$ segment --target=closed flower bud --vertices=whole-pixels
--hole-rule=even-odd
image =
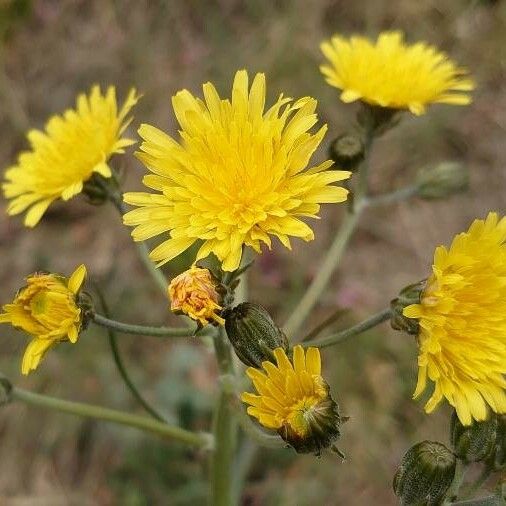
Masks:
[[[349,134],[343,134],[335,139],[331,144],[329,152],[330,157],[336,164],[341,169],[353,171],[360,164],[364,157],[364,146],[362,140],[357,136]]]
[[[416,180],[417,186],[417,195],[424,199],[439,199],[447,196],[465,191],[468,187],[469,183],[469,175],[465,166],[461,163],[448,161],[440,163],[438,165],[422,169],[418,172]]]
[[[184,314],[196,321],[203,326],[212,323],[223,325],[225,321],[220,315],[222,308],[219,303],[220,297],[217,290],[217,282],[212,276],[209,270],[192,265],[192,267],[174,278],[170,283],[168,289],[169,296],[171,300],[171,310],[177,314]]]
[[[391,301],[391,326],[396,330],[404,331],[412,335],[418,335],[419,331],[419,325],[418,320],[407,317],[403,314],[404,308],[412,304],[416,304],[420,303],[421,295],[426,283],[425,280],[405,287],[399,294],[399,296]]]
[[[246,302],[240,304],[232,309],[225,311],[225,328],[229,339],[234,348],[236,354],[241,361],[248,366],[261,367],[264,361],[274,361],[274,357],[273,350],[281,347],[284,351],[288,351],[288,342],[286,336],[275,324],[267,310],[257,304]]]
[[[340,435],[340,424],[346,420],[339,415],[338,407],[330,395],[329,387],[321,375],[321,360],[318,348],[310,347],[306,351],[299,344],[293,348],[293,358],[290,359],[281,347],[274,350],[276,364],[266,361],[262,363],[263,372],[258,368],[249,367],[246,372],[259,394],[244,392],[241,398],[248,406],[247,411],[249,415],[255,417],[261,425],[269,429],[276,430],[283,439],[299,453],[312,453],[319,455],[323,449],[328,448],[343,456],[333,445]]]
[[[79,335],[85,324],[83,320],[84,312],[80,305],[80,290],[86,275],[86,269],[84,265],[80,265],[69,278],[57,274],[35,273],[28,277],[26,286],[19,290],[12,303],[3,306],[3,312],[0,316],[0,323],[8,323],[30,335],[32,339],[24,354],[21,370],[23,374],[28,374],[31,370],[35,370],[46,353],[52,346],[64,341],[77,342]]]
[[[456,459],[453,453],[441,443],[435,442],[423,441],[410,448],[404,456],[400,466],[394,477],[393,484],[394,493],[399,497],[401,505],[406,506],[414,505],[421,506],[433,506],[441,504],[454,478],[456,466]]]
[[[451,442],[455,453],[457,457],[467,463],[483,461],[488,460],[495,450],[498,428],[498,421],[496,416],[492,414],[486,421],[480,422],[474,421],[471,425],[465,426],[461,423],[455,411],[452,413],[451,426]]]

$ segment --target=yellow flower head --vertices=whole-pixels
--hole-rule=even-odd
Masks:
[[[246,372],[256,388],[258,395],[246,392],[242,394],[242,401],[249,405],[247,413],[256,418],[263,427],[277,430],[282,437],[298,451],[303,452],[321,450],[339,436],[340,417],[337,412],[337,406],[330,397],[328,385],[321,376],[321,360],[318,348],[309,347],[306,354],[302,346],[298,345],[293,348],[293,362],[288,358],[283,348],[275,348],[274,355],[278,366],[268,361],[261,363],[265,373],[258,369],[249,367]]]
[[[321,51],[330,62],[319,67],[330,85],[342,90],[341,100],[347,103],[359,100],[377,106],[399,109],[408,109],[415,115],[423,114],[427,105],[434,103],[442,103],[465,105],[471,102],[468,92],[475,88],[473,81],[466,77],[467,71],[455,65],[446,54],[423,42],[410,45],[404,44],[402,31],[382,32],[375,43],[361,36],[353,36],[348,39],[336,35],[321,44]]]
[[[77,296],[86,275],[86,269],[84,265],[80,265],[68,279],[59,275],[35,273],[27,278],[27,285],[19,291],[12,303],[3,306],[3,311],[0,315],[0,323],[9,323],[32,336],[32,340],[25,351],[22,363],[22,373],[26,375],[32,370],[36,369],[44,355],[51,346],[63,341],[77,342],[82,320],[81,310],[77,304]]]
[[[107,163],[112,154],[124,152],[124,148],[136,142],[121,136],[131,120],[127,118],[127,114],[139,98],[133,88],[119,111],[117,105],[115,88],[111,85],[104,96],[97,85],[92,87],[89,97],[83,94],[78,97],[76,109],[69,109],[60,116],[56,115],[50,118],[45,127],[45,131],[31,130],[27,136],[31,149],[20,154],[16,165],[7,169],[2,187],[6,198],[11,200],[7,209],[8,215],[15,215],[27,210],[24,222],[27,227],[35,227],[48,207],[54,200],[61,198],[66,201],[78,194],[82,191],[84,183],[95,173],[107,178],[111,177],[111,171]]]
[[[286,247],[290,248],[289,236],[299,237],[307,241],[314,238],[311,228],[302,221],[301,217],[316,217],[321,204],[346,201],[348,191],[330,183],[349,178],[350,172],[328,169],[333,161],[327,161],[308,170],[304,170],[327,130],[325,126],[313,134],[309,131],[317,121],[315,100],[308,97],[296,101],[280,96],[273,106],[265,110],[265,75],[256,74],[250,89],[246,70],[236,72],[231,99],[221,99],[211,82],[203,85],[204,101],[196,98],[187,90],[180,91],[172,99],[174,111],[181,128],[179,142],[152,126],[142,125],[138,132],[144,140],[138,158],[154,173],[144,177],[143,183],[154,193],[126,193],[125,202],[140,207],[124,215],[124,223],[135,227],[131,235],[138,241],[169,232],[169,237],[151,252],[151,258],[161,265],[178,255],[199,239],[203,241],[197,255],[197,261],[213,253],[222,261],[224,270],[231,271],[239,266],[242,246],[247,245],[260,252],[262,243],[271,245],[271,235],[277,236]]]
[[[170,282],[168,290],[171,301],[171,310],[178,313],[182,313],[199,322],[200,324],[205,325],[213,321],[223,325],[225,321],[216,312],[221,311],[222,307],[218,304],[219,296],[209,270],[193,265],[190,269],[177,276]]]
[[[435,250],[433,271],[422,294],[420,303],[407,306],[404,310],[405,316],[419,320],[419,368],[418,383],[413,397],[417,397],[426,389],[427,377],[435,383],[434,392],[425,407],[426,412],[431,413],[444,397],[455,408],[462,425],[470,425],[473,420],[482,421],[488,417],[488,408],[497,413],[506,413],[506,280],[506,218],[499,219],[497,213],[490,213],[485,221],[475,220],[468,232],[457,234],[448,250],[442,245]]]

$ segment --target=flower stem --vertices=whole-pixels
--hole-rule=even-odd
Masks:
[[[365,320],[349,328],[317,340],[304,342],[301,346],[308,347],[313,347],[322,348],[334,345],[374,327],[389,319],[391,315],[391,310],[387,308],[383,310]]]
[[[367,200],[368,188],[369,159],[374,133],[374,128],[372,124],[366,124],[364,134],[364,159],[357,174],[358,181],[356,190],[348,207],[347,213],[326,255],[316,276],[311,283],[306,292],[293,311],[284,326],[285,333],[292,338],[299,329],[317,302],[327,286],[333,273],[342,259],[345,250],[358,223],[359,218]]]
[[[237,421],[230,407],[230,392],[225,388],[221,387],[215,409],[213,424],[213,432],[216,443],[212,458],[211,471],[211,505],[216,506],[232,506],[233,502],[232,477],[234,470],[234,456],[237,439]],[[222,375],[233,374],[233,357],[223,327],[220,327],[219,332],[214,339],[214,344],[219,370]]]
[[[458,497],[459,490],[463,482],[465,474],[466,469],[466,465],[459,459],[457,459],[456,467],[455,472],[454,478],[450,487],[447,493],[446,498],[443,504],[446,505],[453,504]]]
[[[125,323],[110,319],[98,314],[94,314],[93,319],[94,323],[100,326],[115,330],[126,334],[139,335],[158,337],[187,337],[193,335],[194,331],[188,327],[166,327],[162,326],[158,327],[139,325]],[[198,335],[209,335],[210,330],[204,328]]]
[[[463,498],[468,498],[473,496],[482,486],[487,480],[493,472],[493,468],[489,465],[485,465],[483,470],[475,481],[467,488],[465,490],[463,494]]]
[[[309,287],[293,311],[283,327],[286,334],[291,338],[297,332],[315,305],[328,284],[333,273],[340,261],[342,257],[346,247],[357,224],[360,212],[352,209],[346,215],[337,234],[326,255],[316,276],[311,283]]]
[[[396,203],[401,201],[406,200],[416,195],[419,189],[417,185],[411,185],[388,193],[372,196],[367,199],[365,203],[367,207],[376,207]]]
[[[123,362],[120,354],[116,336],[112,330],[108,329],[108,337],[114,361],[121,376],[125,384],[135,398],[150,415],[161,422],[167,422],[162,415],[146,401],[133,382]]]
[[[27,404],[55,410],[61,412],[99,420],[111,422],[131,427],[155,434],[165,439],[171,439],[194,447],[208,449],[212,448],[212,435],[204,433],[196,433],[149,418],[128,413],[95,405],[68,401],[61,399],[35,393],[15,387],[12,387],[9,394],[11,400],[21,401]]]
[[[137,248],[138,254],[141,261],[144,265],[165,298],[167,297],[167,281],[162,271],[158,269],[150,258],[148,248],[145,242],[134,241]],[[122,194],[119,190],[114,192],[107,184],[102,185],[102,187],[107,193],[111,202],[122,217],[126,212],[126,208],[122,199]]]

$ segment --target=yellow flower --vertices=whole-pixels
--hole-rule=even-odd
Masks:
[[[77,304],[77,296],[86,275],[86,269],[84,265],[80,265],[68,279],[59,275],[35,273],[27,278],[27,285],[19,291],[12,303],[3,306],[3,312],[0,316],[0,323],[9,323],[32,336],[32,340],[25,351],[22,363],[22,373],[26,375],[37,368],[41,360],[49,348],[58,343],[64,341],[77,342],[82,320],[81,310]]]
[[[177,276],[170,282],[168,290],[171,301],[171,310],[175,312],[182,313],[204,325],[213,321],[223,325],[226,321],[215,312],[221,311],[222,307],[218,304],[219,296],[209,270],[193,265],[190,269]]]
[[[479,421],[486,420],[489,409],[497,413],[506,413],[506,280],[506,218],[499,219],[497,213],[490,213],[485,221],[475,220],[468,232],[457,234],[448,250],[442,245],[435,250],[433,271],[422,294],[420,303],[407,306],[404,310],[405,316],[419,320],[419,368],[418,383],[413,397],[417,397],[426,389],[427,377],[435,384],[434,392],[425,407],[426,412],[431,413],[444,397],[456,410],[458,416],[463,425],[470,425],[473,419]]]
[[[31,149],[20,154],[16,165],[7,169],[2,187],[6,198],[11,200],[6,211],[10,215],[15,215],[27,210],[24,222],[27,227],[34,227],[52,202],[59,198],[66,201],[83,191],[83,184],[95,173],[107,178],[111,177],[111,171],[107,163],[112,154],[124,152],[124,148],[136,142],[121,136],[132,119],[127,119],[127,114],[139,98],[133,88],[118,112],[115,88],[111,85],[104,96],[97,85],[92,87],[89,97],[83,94],[78,97],[75,111],[69,108],[61,116],[57,115],[50,118],[45,127],[45,131],[31,130],[27,136]]]
[[[320,66],[321,71],[330,85],[342,90],[341,100],[347,103],[359,100],[378,106],[399,109],[408,109],[415,115],[423,114],[427,105],[434,103],[442,103],[465,105],[471,102],[468,92],[475,88],[473,81],[466,77],[467,71],[455,65],[446,54],[423,42],[410,45],[404,44],[402,31],[381,32],[375,44],[362,36],[353,36],[348,39],[335,35],[328,41],[321,42],[321,50],[330,63]]]
[[[328,169],[333,161],[327,161],[304,172],[311,157],[325,135],[326,125],[313,134],[308,132],[317,121],[315,99],[306,97],[294,102],[282,96],[265,112],[265,75],[257,73],[249,89],[247,71],[236,72],[230,101],[221,99],[211,82],[203,85],[204,101],[196,98],[187,90],[180,91],[172,99],[174,111],[181,128],[179,142],[152,126],[142,125],[138,132],[144,141],[137,156],[153,174],[145,176],[142,182],[155,193],[126,193],[125,202],[140,207],[124,215],[124,223],[136,227],[131,234],[137,242],[168,232],[169,237],[151,252],[151,258],[161,265],[177,256],[198,240],[204,241],[197,254],[197,261],[213,253],[223,262],[222,268],[227,271],[235,270],[239,265],[243,244],[261,252],[261,242],[271,246],[271,235],[277,236],[286,247],[290,248],[289,236],[299,237],[307,241],[314,239],[313,230],[299,218],[304,217],[316,218],[321,204],[346,201],[347,190],[330,184],[350,177],[350,172]]]
[[[261,363],[265,373],[255,368],[249,367],[246,372],[256,388],[258,395],[246,392],[242,394],[242,401],[248,404],[247,413],[256,418],[263,427],[277,430],[281,436],[299,452],[318,452],[323,448],[328,447],[339,435],[339,427],[341,420],[337,411],[337,406],[330,396],[328,386],[321,375],[321,360],[318,348],[311,347],[305,352],[301,345],[296,345],[293,350],[293,365],[282,348],[275,348],[274,355],[278,366],[268,361]]]

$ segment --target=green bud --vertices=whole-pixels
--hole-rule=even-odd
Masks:
[[[442,444],[438,442],[423,441],[410,448],[404,456],[400,466],[394,477],[393,484],[394,493],[399,497],[401,505],[406,506],[414,505],[421,506],[435,506],[441,504],[454,478],[456,466],[456,459],[454,454]]]
[[[467,463],[484,461],[490,458],[494,451],[496,442],[498,423],[497,418],[493,413],[488,420],[481,422],[474,422],[468,426],[463,426],[454,410],[452,415],[451,424],[451,442],[455,453],[457,457]]]
[[[357,136],[349,134],[343,134],[335,139],[330,146],[329,153],[330,157],[340,169],[348,170],[352,171],[358,167],[364,157],[364,146],[362,140]]]
[[[400,292],[398,297],[392,300],[390,304],[392,317],[390,321],[392,328],[406,332],[412,335],[418,335],[419,331],[419,324],[418,320],[404,316],[403,312],[404,308],[412,304],[416,304],[420,303],[422,294],[426,284],[426,280],[407,286]]]
[[[263,361],[268,361],[275,362],[273,352],[273,350],[279,347],[283,348],[287,353],[288,349],[288,341],[285,335],[275,324],[267,310],[257,304],[246,302],[227,310],[223,314],[227,335],[239,359],[245,364],[249,366],[260,368]]]
[[[449,162],[442,162],[435,166],[420,169],[416,178],[417,188],[418,186],[417,195],[421,198],[430,200],[443,198],[447,196],[465,191],[469,185],[469,175],[465,166],[461,163],[448,161]]]

